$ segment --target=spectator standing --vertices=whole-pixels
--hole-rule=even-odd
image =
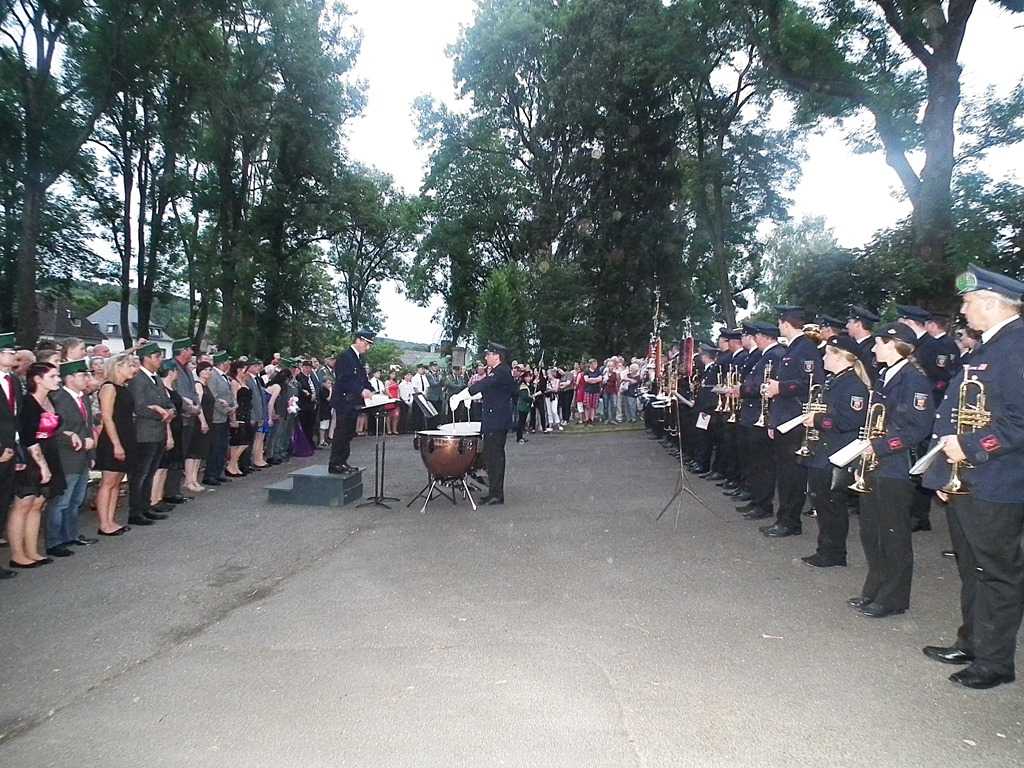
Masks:
[[[182,418],[183,400],[175,388],[175,380],[179,373],[176,362],[172,359],[163,361],[159,370],[161,380],[169,398],[174,415],[169,424],[168,436],[158,469],[155,474],[150,496],[152,507],[156,507],[162,503],[177,504],[186,501],[183,497],[168,498],[166,490],[169,475],[172,471],[183,474],[182,429]]]
[[[209,386],[209,381],[214,372],[212,364],[207,361],[201,361],[196,367],[196,390],[200,409],[196,416],[196,427],[192,432],[186,455],[185,467],[186,487],[189,491],[199,493],[208,489],[200,483],[200,470],[203,463],[208,458],[212,441],[211,427],[214,410],[214,397]]]
[[[99,390],[98,399],[100,403],[101,431],[97,441],[95,468],[102,473],[96,496],[99,536],[117,536],[125,533],[130,529],[115,522],[120,486],[126,475],[132,473],[132,464],[135,458],[134,400],[127,384],[137,374],[138,366],[136,358],[131,353],[123,353],[107,359],[106,368],[106,380]],[[144,525],[153,524],[147,520]]]
[[[162,351],[155,342],[149,342],[138,350],[141,368],[128,384],[134,400],[136,455],[132,473],[129,477],[129,523],[138,524],[144,520],[152,521],[166,519],[166,514],[151,508],[151,494],[153,480],[166,446],[170,430],[169,425],[174,416],[170,399],[158,375],[162,362]]]
[[[386,434],[391,435],[395,435],[399,434],[400,419],[401,414],[400,403],[391,403],[385,406],[386,418]],[[395,372],[390,372],[385,386],[388,397],[396,400],[400,398],[400,386]]]
[[[177,372],[173,379],[173,386],[181,401],[180,412],[176,418],[181,428],[175,453],[181,458],[169,464],[163,495],[168,502],[177,504],[186,501],[182,492],[184,480],[184,458],[190,445],[192,435],[197,423],[197,416],[200,406],[196,382],[192,369],[194,339],[190,338],[183,338],[172,341],[171,349],[172,359],[167,362],[175,367]]]
[[[403,375],[403,379],[399,386],[399,396],[401,400],[400,408],[401,410],[401,426],[400,431],[412,431],[414,422],[412,417],[413,401],[413,396],[416,390],[411,373],[407,372]]]
[[[14,333],[0,333],[0,530],[6,530],[6,516],[13,500],[15,473],[17,463],[18,439],[18,419],[22,405],[22,395],[21,384],[14,369],[17,362]],[[0,579],[9,579],[15,574],[4,568],[0,568]]]
[[[211,432],[211,442],[203,484],[216,486],[228,481],[224,474],[229,447],[229,422],[235,407],[231,384],[228,374],[231,365],[228,353],[222,350],[213,356],[214,370],[211,374],[207,385],[213,394],[214,404]]]
[[[237,479],[244,475],[239,464],[240,458],[252,443],[253,431],[251,420],[252,411],[253,393],[247,382],[247,361],[235,361],[230,365],[229,373],[235,407],[231,414],[229,424],[229,458],[224,472],[228,477]]]
[[[594,425],[605,384],[604,370],[600,369],[596,359],[591,359],[588,364],[588,368],[584,373],[582,377],[584,385],[583,390],[583,414],[584,424]]]

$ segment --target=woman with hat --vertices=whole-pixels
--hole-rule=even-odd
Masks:
[[[26,383],[29,396],[24,399],[19,416],[20,445],[25,454],[19,458],[15,476],[15,501],[8,515],[6,533],[10,548],[10,567],[21,569],[32,568],[51,563],[52,559],[39,553],[39,536],[42,509],[48,499],[60,496],[66,487],[55,436],[60,428],[60,420],[49,398],[50,393],[57,391],[61,385],[58,369],[50,363],[34,363],[27,370]]]
[[[892,323],[876,330],[873,350],[877,361],[885,367],[871,403],[885,406],[884,434],[871,440],[865,455],[869,461],[874,457],[878,463],[877,469],[868,473],[869,492],[861,499],[860,534],[869,569],[861,594],[849,600],[849,604],[868,617],[879,618],[902,613],[909,607],[913,566],[910,513],[916,486],[910,478],[911,449],[931,434],[934,418],[930,381],[912,357],[917,340],[914,330],[902,323]]]
[[[826,411],[806,414],[803,425],[809,430],[817,430],[820,439],[810,442],[813,453],[805,462],[808,467],[808,485],[817,512],[818,536],[816,553],[802,558],[808,565],[816,567],[846,566],[849,520],[846,499],[848,481],[844,472],[834,472],[828,457],[855,440],[865,420],[870,393],[870,379],[858,356],[859,345],[846,335],[830,337],[826,342],[823,364],[830,377],[825,384],[821,397]]]

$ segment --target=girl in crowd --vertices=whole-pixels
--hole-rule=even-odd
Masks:
[[[239,478],[245,476],[239,465],[239,459],[252,442],[253,430],[251,422],[252,400],[252,391],[247,382],[247,363],[243,361],[235,361],[230,364],[229,373],[231,388],[237,405],[230,423],[229,456],[225,472],[228,477]]]
[[[183,402],[179,393],[173,389],[178,376],[178,370],[173,360],[167,360],[162,363],[160,370],[161,379],[171,401],[175,414],[173,419],[169,425],[168,437],[164,453],[161,458],[160,465],[154,475],[151,492],[151,506],[155,507],[163,502],[164,496],[164,490],[169,469],[181,469],[183,464],[182,433],[182,424]]]
[[[200,473],[203,463],[208,457],[212,442],[211,427],[215,402],[215,398],[209,387],[209,382],[213,372],[212,364],[206,359],[196,365],[196,390],[199,400],[200,409],[197,415],[197,424],[193,430],[185,464],[186,488],[191,492],[200,493],[208,489],[200,481]]]
[[[559,403],[559,399],[561,392],[562,371],[555,367],[551,367],[547,373],[547,384],[544,399],[544,403],[547,415],[549,431],[556,427],[559,431],[563,431],[562,421],[560,413]]]
[[[94,468],[102,473],[96,496],[99,535],[116,536],[126,533],[130,528],[117,524],[116,513],[120,487],[127,473],[131,472],[135,443],[134,400],[127,384],[139,369],[137,358],[128,352],[108,358],[105,371],[105,380],[99,391],[101,429],[97,442]]]
[[[598,366],[597,359],[591,359],[588,364],[588,369],[582,374],[583,388],[583,423],[591,425],[595,423],[604,385],[604,372]]]
[[[386,416],[386,434],[393,435],[398,435],[401,412],[399,407],[399,403],[392,403],[385,406]],[[389,398],[394,399],[399,399],[400,395],[400,386],[397,380],[397,376],[395,372],[390,372],[386,386],[386,391]]]
[[[9,565],[13,568],[28,569],[51,563],[52,559],[41,555],[39,551],[39,535],[42,509],[48,499],[60,496],[66,488],[55,437],[61,422],[49,399],[49,394],[59,389],[61,385],[58,369],[50,363],[36,363],[29,367],[26,378],[29,397],[25,398],[19,417],[19,431],[21,448],[25,451],[25,465],[20,465],[15,474],[15,502],[8,514],[6,533],[11,552]],[[75,435],[73,442],[80,439]]]
[[[816,567],[846,566],[849,523],[847,501],[849,480],[845,472],[834,472],[828,457],[855,440],[865,421],[869,398],[870,379],[857,355],[859,347],[849,336],[837,336],[828,340],[824,356],[824,368],[831,376],[825,385],[822,397],[826,409],[824,413],[808,413],[804,420],[805,428],[818,430],[819,440],[808,442],[814,453],[805,462],[808,467],[808,485],[817,512],[818,536],[816,553],[802,558],[806,564]]]
[[[867,474],[870,491],[861,498],[860,534],[868,564],[868,574],[860,594],[847,602],[866,616],[876,618],[902,613],[909,607],[913,566],[910,511],[916,486],[909,476],[911,449],[931,435],[934,419],[931,382],[912,356],[917,339],[913,330],[905,324],[894,323],[875,330],[874,353],[876,360],[885,367],[872,400],[885,406],[884,436],[872,440],[866,456],[877,458],[878,468]]]
[[[533,377],[532,373],[528,372],[522,376],[519,387],[516,408],[518,417],[517,422],[517,443],[521,444],[527,442],[524,436],[524,431],[528,417],[532,409],[533,401],[533,393],[532,389],[533,381]]]

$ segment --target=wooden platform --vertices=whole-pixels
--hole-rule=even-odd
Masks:
[[[310,506],[343,507],[363,498],[363,486],[362,471],[341,475],[330,474],[326,465],[314,465],[289,473],[288,478],[267,487],[269,503]]]

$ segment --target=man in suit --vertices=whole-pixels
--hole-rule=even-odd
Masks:
[[[136,454],[134,458],[135,472],[129,475],[129,524],[145,526],[168,516],[164,513],[151,509],[150,503],[153,478],[158,468],[169,437],[169,423],[175,418],[170,398],[159,375],[163,352],[157,343],[149,342],[140,347],[137,352],[141,365],[139,372],[130,380],[129,389],[134,399],[136,435]]]
[[[335,372],[335,384],[332,396],[332,406],[335,412],[336,424],[328,470],[331,474],[345,474],[358,471],[358,468],[349,465],[350,444],[355,432],[357,416],[365,400],[371,397],[372,393],[366,371],[365,356],[374,343],[375,333],[361,329],[350,347],[337,357]]]
[[[483,442],[483,454],[488,476],[488,494],[481,499],[481,504],[499,505],[504,503],[505,449],[507,434],[512,422],[512,402],[518,387],[508,364],[508,348],[493,342],[486,347],[485,358],[489,371],[488,375],[468,387],[470,395],[482,394],[481,430]]]
[[[196,417],[199,411],[199,399],[195,379],[190,366],[194,353],[193,349],[194,341],[191,337],[172,341],[172,355],[177,374],[173,389],[182,397],[183,411],[181,415],[181,432],[180,436],[184,451],[190,445],[193,432],[198,423]],[[181,504],[191,499],[181,494],[181,483],[184,478],[182,469],[170,468],[167,472],[164,494],[164,501],[173,504]]]
[[[0,521],[3,525],[0,532],[5,530],[7,511],[13,499],[14,476],[18,443],[17,436],[17,416],[20,411],[22,393],[20,383],[14,371],[16,359],[15,337],[13,333],[0,333]],[[16,573],[4,568],[0,568],[0,579],[12,578]]]
[[[224,474],[229,446],[229,425],[230,417],[236,406],[228,374],[231,361],[228,351],[219,351],[212,357],[214,369],[207,384],[214,399],[214,404],[211,431],[211,446],[202,484],[215,486],[231,481]]]
[[[313,379],[313,371],[312,360],[302,360],[299,372],[295,376],[298,392],[298,404],[299,408],[298,421],[313,446],[319,445],[317,416],[318,404],[318,395],[317,388]]]
[[[68,546],[85,546],[98,540],[79,535],[79,511],[85,498],[93,455],[94,444],[90,414],[85,399],[85,392],[91,375],[85,360],[63,362],[59,368],[64,387],[50,394],[50,399],[61,420],[60,430],[56,436],[61,465],[66,481],[66,489],[60,496],[49,501],[46,510],[46,533],[47,555],[64,558],[72,554]]]

